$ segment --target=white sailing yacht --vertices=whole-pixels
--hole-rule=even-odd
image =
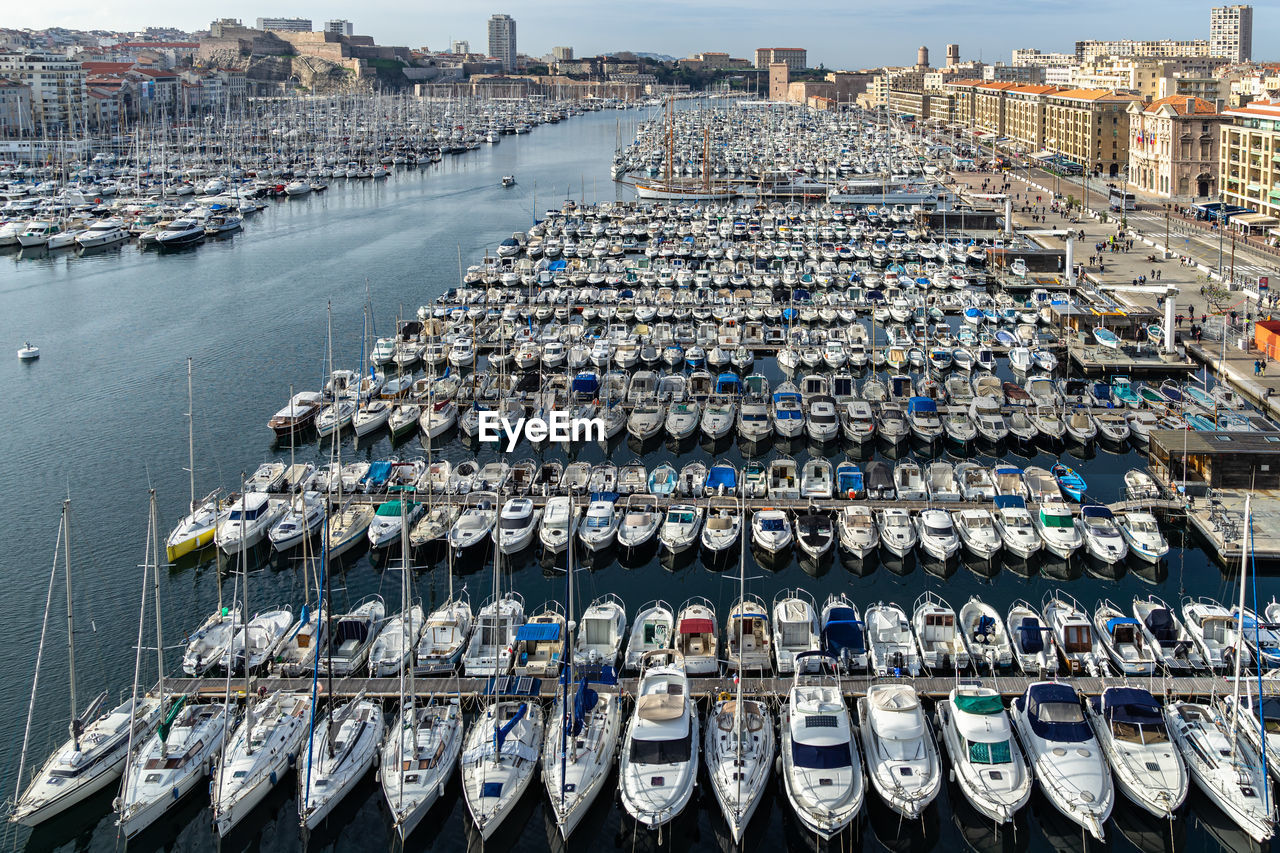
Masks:
[[[207,546],[213,542],[221,506],[219,492],[215,490],[200,501],[196,500],[195,481],[192,389],[192,358],[187,357],[188,411],[186,415],[188,422],[189,463],[187,470],[189,474],[190,496],[189,512],[179,522],[169,535],[166,542],[166,558],[171,562]]]
[[[566,586],[567,619],[563,659],[567,665],[561,689],[552,708],[542,752],[542,775],[550,803],[552,816],[563,839],[568,839],[604,788],[612,770],[621,730],[622,697],[616,693],[602,695],[589,687],[587,677],[579,679],[578,656],[575,652],[575,581],[573,565],[574,548],[568,548]],[[609,666],[616,665],[616,649],[612,659],[606,662]]]
[[[38,676],[32,686],[31,701],[17,778],[19,794],[9,820],[27,826],[35,826],[60,814],[119,780],[127,759],[131,742],[148,737],[158,723],[161,703],[154,697],[131,698],[118,706],[99,714],[108,693],[102,692],[81,711],[77,706],[77,674],[75,655],[70,538],[70,500],[64,501],[60,526],[67,600],[70,718],[70,737],[48,758],[23,789],[24,770],[32,723],[35,717]]]
[[[763,796],[772,772],[776,746],[772,714],[764,701],[743,699],[742,678],[736,678],[735,695],[721,694],[711,709],[704,736],[704,753],[713,792],[735,845],[741,844],[747,828]],[[748,536],[743,535],[740,543],[739,602],[745,602],[745,558]],[[738,618],[730,628],[738,634],[736,647],[743,650],[746,618]]]
[[[623,807],[639,824],[652,828],[664,826],[676,818],[690,801],[698,774],[699,754],[699,719],[689,693],[683,655],[676,650],[648,651],[641,660],[635,713],[627,729],[621,757],[619,786]]]

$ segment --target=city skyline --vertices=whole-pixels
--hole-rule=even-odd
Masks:
[[[701,51],[726,51],[736,57],[751,58],[758,47],[798,46],[808,48],[810,66],[847,68],[911,64],[921,44],[940,57],[946,43],[959,43],[962,59],[1008,62],[1012,49],[1027,47],[1069,52],[1076,40],[1112,38],[1161,39],[1208,39],[1211,3],[1172,0],[1168,3],[1110,4],[1097,0],[1084,0],[1067,8],[1047,0],[1002,0],[965,10],[933,0],[910,0],[850,10],[827,0],[813,0],[780,8],[757,0],[733,4],[718,0],[690,6],[671,0],[656,0],[630,10],[612,6],[602,15],[599,5],[580,0],[512,1],[485,7],[429,3],[411,13],[376,0],[357,11],[331,2],[239,3],[217,9],[194,7],[179,19],[113,0],[91,4],[76,0],[63,0],[53,6],[11,9],[5,25],[35,29],[59,26],[76,29],[139,30],[149,26],[173,26],[193,31],[207,28],[212,17],[234,16],[251,23],[259,17],[303,17],[319,22],[337,18],[352,19],[357,34],[373,36],[376,42],[444,50],[455,40],[468,40],[474,49],[487,44],[487,21],[492,14],[509,14],[518,21],[521,51],[534,57],[548,54],[555,45],[572,45],[579,56],[628,50],[682,57]],[[1269,60],[1268,46],[1280,35],[1280,19],[1261,6],[1254,14],[1254,59]],[[679,21],[679,26],[654,27],[659,20]],[[805,23],[819,17],[825,24],[815,29]]]

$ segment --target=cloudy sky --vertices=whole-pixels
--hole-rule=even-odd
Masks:
[[[380,43],[447,49],[450,39],[468,39],[474,49],[485,49],[487,15],[500,11],[516,17],[519,50],[535,55],[547,53],[553,45],[572,45],[580,56],[627,49],[681,56],[709,49],[749,58],[759,46],[799,46],[808,48],[811,65],[850,67],[913,63],[917,45],[926,44],[936,65],[948,42],[960,43],[962,59],[1008,60],[1013,47],[1069,51],[1078,38],[1208,38],[1210,3],[1137,0],[988,0],[982,3],[911,0],[872,3],[865,0],[633,0],[629,2],[590,0],[503,0],[491,7],[475,2],[372,0],[356,3],[327,0],[233,0],[211,4],[143,4],[121,0],[64,0],[27,4],[4,0],[3,26],[131,29],[160,24],[190,29],[207,28],[211,14],[239,17],[249,24],[259,16],[309,17],[317,24],[331,17],[350,17],[358,33],[371,35]],[[1280,32],[1280,15],[1255,5],[1254,58],[1280,58],[1268,49]]]

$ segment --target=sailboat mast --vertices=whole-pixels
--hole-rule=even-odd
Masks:
[[[164,702],[164,650],[159,575],[159,558],[158,513],[155,489],[150,489],[150,498],[149,527],[150,533],[149,546],[153,561],[152,570],[152,579],[155,608],[155,619],[156,627],[158,679],[157,691],[161,702]]]
[[[1241,569],[1237,632],[1234,654],[1234,666],[1231,737],[1233,759],[1235,754],[1238,735],[1238,726],[1240,694],[1241,659],[1243,652],[1245,595],[1250,541],[1251,494],[1247,492],[1244,513],[1245,522],[1242,537]]]
[[[194,512],[196,508],[196,500],[194,466],[193,406],[192,383],[192,358],[188,356],[187,361],[188,409],[187,414],[188,424],[189,463],[188,467],[190,495],[190,511]]]
[[[242,530],[240,560],[242,576],[243,608],[241,619],[242,646],[241,651],[243,661],[245,686],[245,714],[246,734],[245,738],[246,754],[253,755],[253,707],[250,668],[248,652],[249,634],[249,605],[248,582],[249,573],[247,560],[246,539]],[[229,670],[234,667],[234,649],[233,647]],[[234,607],[232,617],[234,628]],[[224,718],[229,717],[229,712]]]
[[[412,747],[415,753],[417,749],[416,720],[416,711],[413,700],[413,652],[408,647],[413,634],[409,598],[409,539],[407,527],[407,510],[403,492],[400,501],[401,519],[402,577],[402,640],[404,644],[399,686],[400,692],[401,727],[395,736],[399,738],[398,746],[403,757],[405,728],[412,731]],[[398,791],[397,818],[399,819],[403,805],[405,760],[398,761],[400,780]],[[406,700],[405,669],[409,671],[410,684]]]
[[[73,739],[79,751],[79,728],[76,724],[77,712],[77,698],[72,588],[70,534],[70,499],[64,499],[62,516],[64,544],[64,557],[66,589],[66,611],[68,644],[70,712]]]

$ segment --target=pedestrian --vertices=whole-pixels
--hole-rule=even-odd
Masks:
[[[1155,276],[1157,281],[1161,280],[1162,276],[1162,270],[1157,270],[1156,272],[1156,276]]]
[[[1183,322],[1184,318],[1183,314],[1180,313],[1176,315],[1176,325],[1180,328]]]
[[[1254,364],[1253,362],[1254,374],[1255,376],[1259,376],[1261,372],[1261,362],[1255,359]]]

